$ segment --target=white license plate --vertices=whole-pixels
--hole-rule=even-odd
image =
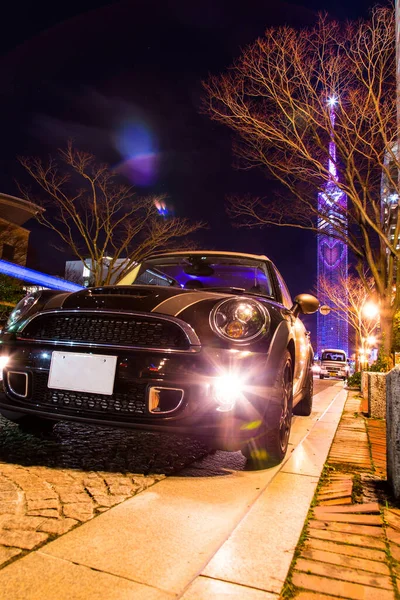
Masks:
[[[48,383],[48,387],[54,389],[62,389],[72,391],[112,395],[115,377],[117,357],[106,355],[54,351],[52,355]]]

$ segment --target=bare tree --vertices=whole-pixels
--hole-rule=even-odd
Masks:
[[[373,278],[364,273],[363,280],[357,276],[341,274],[338,279],[337,283],[333,284],[325,278],[320,278],[319,283],[319,288],[331,309],[336,314],[338,318],[348,323],[355,333],[356,339],[356,350],[360,349],[365,353],[366,347],[368,343],[368,338],[376,334],[379,324],[379,313],[372,316],[365,314],[365,308],[367,304],[374,296],[374,283]],[[365,284],[369,284],[370,287],[369,292]]]
[[[46,164],[39,158],[19,158],[21,164],[45,193],[45,199],[39,196],[38,201],[47,210],[37,214],[37,220],[57,233],[61,239],[85,265],[89,269],[93,285],[107,285],[118,276],[123,277],[134,265],[156,251],[175,248],[180,241],[204,225],[198,221],[193,223],[183,218],[163,218],[157,213],[156,203],[164,199],[159,196],[138,197],[132,187],[119,182],[108,165],[97,164],[94,155],[74,149],[70,142],[65,150],[59,150],[61,165],[52,157]],[[23,191],[24,195],[30,197],[29,193]]]
[[[394,13],[390,8],[375,8],[370,20],[340,25],[322,16],[312,29],[296,30],[290,27],[268,28],[263,37],[247,48],[229,71],[204,83],[206,94],[204,109],[213,119],[230,127],[237,135],[234,149],[242,168],[263,167],[286,191],[285,199],[232,198],[229,207],[231,217],[245,226],[270,225],[298,227],[322,234],[317,224],[329,223],[329,234],[347,244],[357,261],[357,269],[362,279],[365,266],[370,271],[380,303],[383,338],[386,355],[391,351],[393,332],[393,317],[400,304],[400,269],[396,269],[400,254],[399,243],[400,217],[389,237],[382,220],[381,184],[383,174],[388,188],[393,192],[390,210],[399,210],[399,156],[397,149]],[[329,193],[327,184],[333,180],[329,164],[333,164],[337,173],[336,185],[347,197],[347,207],[337,208],[335,216],[317,206],[317,192]],[[333,128],[328,100],[332,96],[337,100],[336,119]],[[336,156],[330,151],[330,140],[336,144]],[[369,282],[364,280],[365,288],[369,289]]]

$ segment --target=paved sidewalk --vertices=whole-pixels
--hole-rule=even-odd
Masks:
[[[172,477],[165,478],[133,498],[129,499],[14,561],[0,571],[0,600],[40,600],[47,598],[61,600],[121,600],[133,598],[137,600],[220,600],[278,600],[300,535],[345,404],[347,393],[340,382],[316,394],[312,416],[294,419],[289,451],[282,464],[263,471],[245,471],[219,467],[213,475],[208,468],[203,474],[204,462]]]
[[[337,598],[356,600],[393,600],[399,598],[400,570],[400,510],[391,507],[386,499],[388,492],[386,485],[386,438],[385,421],[365,418],[361,412],[361,399],[358,393],[350,391],[317,491],[286,582],[281,597],[302,600],[327,600]]]

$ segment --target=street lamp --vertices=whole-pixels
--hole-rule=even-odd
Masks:
[[[379,308],[377,304],[372,301],[369,301],[364,304],[363,311],[364,316],[369,319],[372,319],[378,316],[379,312]]]

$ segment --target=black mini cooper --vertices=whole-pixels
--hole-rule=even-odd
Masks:
[[[292,414],[310,415],[312,406],[313,384],[312,370],[313,351],[305,328],[298,315],[314,313],[318,308],[318,300],[307,294],[298,295],[293,302],[280,274],[268,257],[230,252],[198,251],[158,254],[138,265],[116,285],[84,289],[73,293],[46,290],[27,296],[16,306],[0,339],[4,394],[0,394],[0,411],[3,416],[20,424],[35,420],[44,424],[62,419],[164,432],[180,433],[201,438],[213,448],[242,451],[255,465],[266,466],[281,461],[287,450]]]

